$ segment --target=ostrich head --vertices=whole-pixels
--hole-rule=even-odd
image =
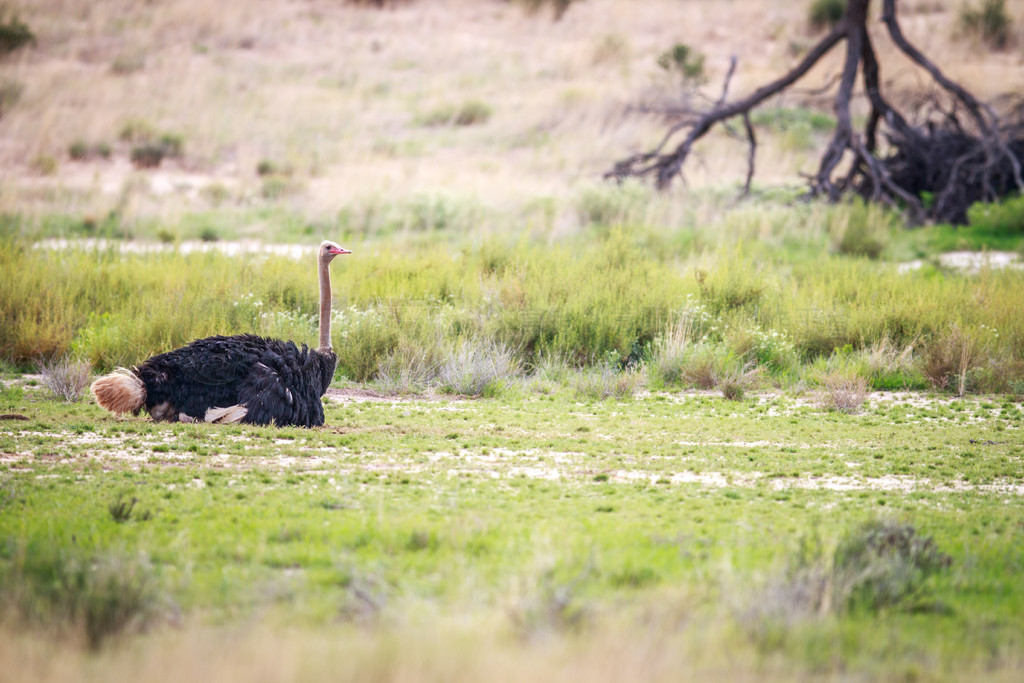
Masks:
[[[321,243],[320,248],[319,257],[322,262],[329,263],[335,256],[343,254],[350,254],[350,251],[329,240],[325,240]]]

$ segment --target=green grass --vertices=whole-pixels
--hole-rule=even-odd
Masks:
[[[685,224],[663,234],[619,222],[636,215],[632,188],[610,192],[611,203],[599,203],[600,193],[585,196],[587,229],[557,241],[539,235],[509,239],[456,227],[445,202],[424,204],[421,228],[356,237],[339,224],[340,239],[357,253],[334,265],[334,341],[341,375],[362,382],[381,377],[381,368],[400,358],[442,359],[468,342],[503,345],[528,370],[552,358],[573,366],[628,366],[652,361],[672,329],[685,319],[694,323],[692,344],[739,364],[763,367],[772,382],[786,386],[799,379],[809,364],[847,350],[865,356],[857,370],[877,388],[922,388],[929,358],[959,358],[949,340],[966,336],[974,350],[968,365],[942,371],[972,377],[962,385],[974,391],[1013,391],[1024,379],[1024,324],[1016,294],[1024,285],[1024,273],[1015,269],[960,276],[929,265],[903,274],[890,261],[860,257],[866,237],[848,238],[852,224],[877,223],[871,232],[907,250],[891,217],[859,204],[784,211],[740,207],[719,217],[717,237]],[[231,257],[215,252],[186,255],[173,251],[136,255],[118,253],[115,247],[38,250],[22,233],[34,229],[31,221],[10,217],[0,245],[0,345],[4,361],[25,367],[39,359],[69,355],[88,360],[97,371],[131,363],[206,335],[252,332],[309,343],[315,340],[316,287],[314,270],[307,262],[281,257]],[[663,373],[670,383],[686,373]],[[833,242],[840,245],[834,254],[822,254]],[[688,363],[692,352],[675,356]]]
[[[329,403],[325,430],[153,424],[141,419],[116,420],[90,404],[59,404],[33,388],[7,393],[7,409],[30,420],[0,423],[0,539],[5,602],[38,606],[29,622],[43,628],[56,620],[74,633],[83,610],[137,609],[158,628],[168,609],[207,624],[269,619],[302,629],[374,624],[386,634],[402,625],[477,623],[482,632],[526,639],[579,637],[647,619],[646,632],[706,643],[796,672],[854,672],[882,680],[888,667],[918,667],[925,678],[941,678],[985,664],[998,669],[1021,665],[1009,654],[1021,646],[1023,591],[1017,579],[1024,561],[1018,482],[1024,412],[1011,401],[925,399],[917,397],[870,402],[859,415],[842,415],[779,394],[758,394],[739,402],[709,396],[664,394],[608,400],[581,399],[570,385],[537,394],[527,384],[499,399]],[[909,525],[951,559],[950,568],[911,584],[919,598],[890,607],[806,613],[773,587],[800,556],[800,545],[816,538],[824,557],[850,539],[862,522],[891,519]],[[40,570],[73,575],[82,562],[122,562],[121,580],[140,587],[127,608],[105,588],[89,588],[70,604],[64,594],[39,593]],[[663,621],[680,608],[694,626],[676,632]]]

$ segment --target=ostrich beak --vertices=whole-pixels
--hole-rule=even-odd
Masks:
[[[329,252],[334,255],[349,254],[353,253],[351,251],[340,247],[330,247]]]

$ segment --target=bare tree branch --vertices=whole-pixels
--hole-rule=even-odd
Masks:
[[[727,123],[734,117],[741,116],[749,145],[744,193],[750,192],[757,142],[749,114],[754,108],[793,85],[841,41],[846,41],[845,58],[832,104],[837,122],[814,175],[808,179],[811,195],[824,195],[834,202],[850,193],[903,210],[913,224],[929,218],[963,223],[968,205],[978,200],[993,201],[1013,190],[1024,190],[1021,167],[1024,145],[1024,137],[1024,106],[1017,108],[1010,125],[1004,124],[993,108],[947,77],[904,37],[896,16],[896,0],[884,0],[882,19],[895,45],[934,80],[946,95],[916,104],[914,123],[882,94],[880,67],[867,25],[870,0],[849,0],[843,18],[792,70],[741,99],[728,103],[729,88],[737,66],[737,57],[731,58],[720,96],[706,112],[686,110],[684,117],[672,124],[659,143],[649,152],[637,154],[617,162],[605,177],[620,180],[627,177],[652,177],[659,188],[665,188],[681,171],[695,144],[719,123],[733,136],[738,132]],[[854,130],[851,109],[858,72],[862,71],[863,87],[871,108],[862,134]],[[962,110],[973,125],[962,125]],[[669,150],[669,145],[681,135],[682,139]],[[948,96],[952,101],[948,107],[942,103]],[[880,145],[880,136],[889,144]]]

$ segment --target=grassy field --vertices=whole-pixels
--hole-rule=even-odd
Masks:
[[[898,214],[854,202],[835,206],[802,200],[800,174],[812,171],[833,124],[828,99],[812,91],[830,81],[835,61],[753,118],[760,142],[754,191],[741,199],[746,147],[721,131],[703,141],[685,182],[662,194],[644,185],[600,182],[613,161],[656,142],[666,122],[633,106],[672,104],[682,84],[657,63],[679,43],[704,55],[704,95],[716,99],[731,53],[740,59],[731,92],[745,93],[788,67],[816,41],[803,3],[591,0],[574,4],[559,22],[518,2],[451,0],[400,2],[381,10],[341,2],[35,1],[7,3],[37,36],[34,44],[0,58],[0,681],[333,680],[682,680],[1018,681],[1024,671],[1024,412],[1023,199],[971,208],[969,225],[907,228]],[[333,265],[333,342],[340,359],[322,430],[155,424],[141,417],[115,418],[73,392],[92,376],[210,334],[250,332],[314,343],[317,286],[311,248],[327,237],[354,251]],[[906,34],[953,76],[987,98],[1024,78],[1017,5],[1008,47],[993,52],[962,30],[956,2],[900,2]],[[920,99],[920,76],[880,38],[884,77],[896,101]]]
[[[11,385],[3,395],[3,410],[33,416],[28,422],[5,420],[2,432],[4,597],[20,617],[39,627],[4,644],[4,661],[42,681],[62,671],[164,680],[189,674],[243,676],[255,665],[242,654],[272,640],[274,656],[256,655],[286,679],[345,678],[472,679],[498,665],[509,680],[529,674],[552,680],[578,671],[611,681],[634,667],[637,678],[676,678],[681,670],[709,676],[809,675],[950,681],[976,675],[1008,680],[1020,674],[1022,528],[1020,510],[1021,406],[1009,400],[954,400],[910,394],[875,395],[856,417],[825,410],[818,395],[757,394],[739,403],[708,394],[647,394],[625,401],[583,400],[566,389],[521,387],[496,400],[382,400],[353,389],[333,390],[325,430],[165,426],[104,416],[96,406],[53,403],[39,387]],[[860,526],[872,521],[912,527],[918,555],[879,556],[848,579],[838,548],[865,533]],[[116,645],[91,664],[85,654],[49,655],[52,647],[77,641]],[[210,637],[237,654],[205,659]],[[930,550],[949,557],[933,570],[918,562]],[[118,640],[143,625],[156,628],[150,635]]]

